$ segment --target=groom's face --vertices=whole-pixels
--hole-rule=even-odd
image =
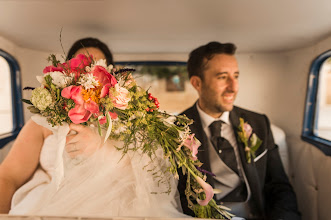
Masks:
[[[198,89],[199,97],[199,104],[200,108],[210,115],[216,118],[220,116],[224,111],[231,111],[239,88],[238,81],[239,75],[239,71],[237,61],[234,55],[220,54],[215,54],[211,60],[207,61],[205,69],[203,73],[203,78],[199,80],[201,84]]]

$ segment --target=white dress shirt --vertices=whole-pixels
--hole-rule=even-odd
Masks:
[[[248,186],[247,178],[242,170],[242,166],[238,150],[238,146],[232,124],[229,117],[230,113],[229,111],[224,112],[219,118],[215,118],[209,115],[202,110],[199,106],[197,101],[196,105],[201,121],[203,129],[208,139],[209,159],[211,167],[211,172],[216,174],[215,180],[217,180],[215,183],[215,188],[219,188],[223,192],[215,196],[218,200],[225,196],[240,184],[240,178],[236,173],[226,166],[224,162],[219,158],[215,149],[212,144],[210,140],[211,135],[209,127],[213,122],[219,120],[223,121],[221,129],[221,136],[229,141],[233,148],[236,156],[239,174],[243,177],[245,181],[247,186]],[[247,200],[250,196],[250,191],[249,187],[247,187],[248,195]]]

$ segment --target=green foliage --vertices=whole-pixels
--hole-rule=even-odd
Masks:
[[[32,105],[31,101],[26,99],[21,99],[22,101],[23,102],[27,104],[28,104]]]
[[[52,65],[56,67],[56,65],[57,67],[59,63],[60,65],[60,61],[58,60],[57,59],[55,55],[53,54],[51,54],[47,59],[48,62],[52,62]]]

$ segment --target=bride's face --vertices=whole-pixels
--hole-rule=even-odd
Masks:
[[[105,59],[106,59],[105,55],[104,54],[100,49],[92,47],[85,47],[87,48],[82,48],[77,51],[74,56],[75,57],[79,54],[85,54],[87,56],[92,55],[94,60]]]

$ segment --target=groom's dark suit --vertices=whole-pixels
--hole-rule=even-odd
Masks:
[[[230,120],[233,126],[234,132],[237,139],[237,129],[239,125],[239,119],[240,117],[249,123],[258,137],[263,141],[256,153],[257,156],[267,151],[260,159],[255,162],[247,163],[243,144],[237,141],[240,158],[242,162],[244,171],[251,190],[251,202],[260,215],[267,219],[301,219],[297,209],[296,197],[292,188],[284,171],[280,158],[277,145],[275,145],[270,128],[270,124],[268,118],[264,115],[258,114],[235,106],[230,113]],[[208,140],[202,126],[200,117],[195,103],[192,107],[183,112],[187,117],[195,121],[190,127],[192,131],[200,141],[202,145],[200,146],[198,154],[198,159],[203,163],[202,168],[206,170],[210,171],[210,166],[208,154]],[[180,178],[178,188],[180,193],[182,206],[184,213],[194,215],[192,211],[187,206],[187,202],[185,194],[186,179],[182,176],[180,171]],[[214,187],[214,179],[209,175],[207,175],[207,181]]]

